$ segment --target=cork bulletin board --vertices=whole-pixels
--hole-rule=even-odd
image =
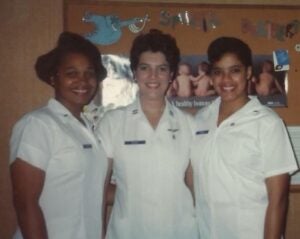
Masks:
[[[109,107],[128,104],[135,95],[136,88],[133,83],[128,60],[129,49],[134,38],[140,33],[147,32],[152,28],[156,28],[174,36],[181,51],[183,61],[190,64],[193,77],[197,77],[197,68],[200,62],[206,61],[206,50],[210,42],[219,36],[235,36],[247,42],[253,51],[253,66],[254,78],[253,83],[258,80],[264,61],[271,61],[273,65],[273,77],[278,82],[269,83],[275,93],[259,94],[254,85],[249,87],[249,93],[258,96],[263,103],[273,107],[287,107],[289,90],[297,80],[298,65],[300,67],[300,8],[283,6],[207,5],[197,4],[161,3],[107,2],[91,1],[87,2],[81,1],[64,1],[64,29],[84,35],[98,46],[104,56],[104,60],[112,79],[103,86],[101,95],[97,101]],[[178,107],[201,107],[211,102],[215,95],[198,96],[193,90],[198,86],[193,85],[189,96],[182,96],[173,94],[169,97]],[[113,92],[116,87],[112,85],[114,81],[119,85],[118,93]],[[129,85],[124,84],[124,79],[128,81]],[[118,99],[122,101],[118,103]]]

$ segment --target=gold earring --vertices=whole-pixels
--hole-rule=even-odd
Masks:
[[[54,76],[51,76],[50,79],[50,85],[53,86],[55,85],[54,80]]]

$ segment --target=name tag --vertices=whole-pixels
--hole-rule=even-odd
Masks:
[[[146,141],[144,140],[135,140],[131,141],[125,141],[124,144],[127,145],[135,145],[146,144]]]
[[[89,149],[93,147],[92,146],[91,144],[83,144],[83,148],[85,149]]]
[[[208,134],[209,130],[199,130],[201,131],[197,131],[196,134],[197,135]]]

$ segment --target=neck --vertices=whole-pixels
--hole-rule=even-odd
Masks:
[[[70,112],[71,114],[81,122],[82,122],[81,115],[82,110],[83,112],[83,107],[75,107],[60,101]]]
[[[218,125],[222,123],[222,122],[233,114],[240,109],[250,100],[248,96],[247,97],[240,101],[236,102],[227,102],[221,101],[219,108]]]
[[[151,112],[155,113],[156,112],[163,111],[165,107],[165,98],[163,98],[155,100],[146,99],[142,97],[140,97],[140,103],[142,108],[144,112]]]
[[[152,101],[145,101],[141,100],[141,106],[144,113],[149,122],[152,126],[154,129],[157,126],[163,112],[165,108],[165,100],[163,99],[164,100]]]

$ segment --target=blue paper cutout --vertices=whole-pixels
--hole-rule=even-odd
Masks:
[[[86,23],[90,23],[94,24],[95,28],[93,32],[90,32],[84,35],[85,38],[96,44],[105,45],[109,45],[114,43],[118,41],[120,38],[122,34],[121,28],[125,26],[128,26],[134,24],[143,22],[148,20],[148,14],[147,16],[143,18],[139,18],[137,17],[126,20],[120,20],[118,16],[112,15],[103,16],[91,13],[86,13],[82,19],[82,21]]]

